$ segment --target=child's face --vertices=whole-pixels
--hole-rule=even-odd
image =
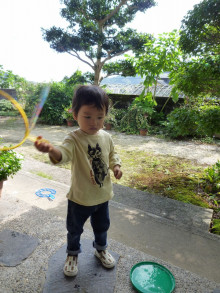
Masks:
[[[103,127],[105,115],[105,109],[101,109],[103,110],[98,109],[93,105],[83,105],[80,109],[77,115],[73,115],[75,120],[77,121],[81,130],[88,134],[93,135],[97,133]]]

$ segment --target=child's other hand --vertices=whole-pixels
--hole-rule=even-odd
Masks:
[[[45,153],[49,153],[52,149],[52,145],[44,140],[43,141],[42,136],[38,136],[36,141],[35,141],[34,145],[37,149],[38,150]]]
[[[113,170],[115,178],[118,179],[120,179],[122,176],[122,172],[119,165],[115,165],[117,166],[114,166]]]

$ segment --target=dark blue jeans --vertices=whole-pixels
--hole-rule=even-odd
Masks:
[[[90,217],[90,221],[93,229],[95,239],[93,243],[94,248],[98,250],[102,250],[106,249],[107,245],[107,232],[110,226],[109,210],[108,205],[108,201],[104,203],[98,205],[92,206],[83,206],[76,203],[72,201],[68,200],[68,204],[67,219],[66,223],[67,227],[67,253],[71,255],[76,255],[81,252],[80,237],[83,231],[83,227],[87,219]]]

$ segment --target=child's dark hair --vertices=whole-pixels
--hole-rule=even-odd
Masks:
[[[105,109],[106,114],[107,114],[109,106],[109,100],[108,96],[103,89],[98,86],[94,85],[81,85],[75,90],[72,103],[72,110],[75,115],[77,115],[80,109],[83,105],[93,105],[98,109]]]

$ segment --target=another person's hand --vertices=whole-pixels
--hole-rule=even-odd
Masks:
[[[120,179],[122,176],[122,172],[119,165],[115,165],[113,169],[113,172],[116,179]]]

